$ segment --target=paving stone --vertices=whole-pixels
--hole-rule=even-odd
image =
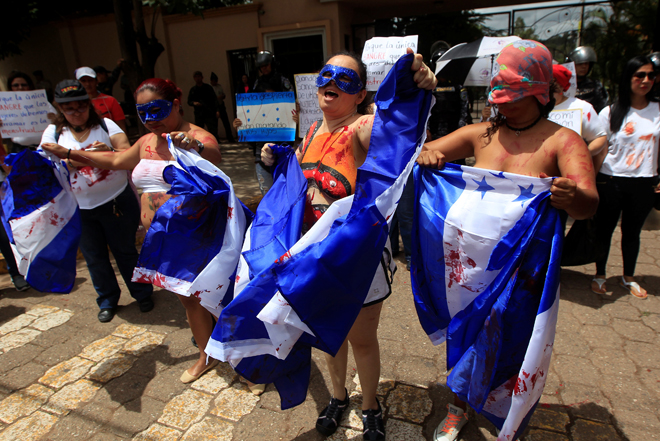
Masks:
[[[637,369],[635,365],[623,351],[606,348],[596,348],[593,352],[590,358],[593,364],[597,366],[600,372],[606,376],[635,376]]]
[[[430,414],[432,407],[432,401],[429,396],[428,391],[420,388],[399,384],[390,394],[387,399],[388,414],[393,417],[417,423],[422,423],[426,417]]]
[[[112,402],[124,404],[139,398],[145,395],[145,391],[149,383],[150,379],[134,371],[134,369],[129,372],[108,382],[103,389],[108,393]]]
[[[140,433],[133,437],[133,441],[177,441],[183,432],[178,431],[178,430],[161,425],[156,423],[151,425],[148,429]]]
[[[621,302],[607,302],[602,306],[601,311],[609,315],[610,317],[623,319],[628,320],[639,321],[642,316],[638,309],[628,304],[624,304]]]
[[[46,372],[44,376],[39,379],[39,382],[45,385],[58,389],[67,384],[75,381],[83,377],[90,369],[94,364],[94,362],[79,357],[75,357],[53,367]]]
[[[206,417],[203,421],[195,424],[185,433],[181,441],[209,441],[213,440],[222,441],[232,441],[232,434],[234,426],[231,424],[216,418]]]
[[[592,325],[605,326],[609,325],[609,321],[608,317],[600,313],[599,310],[592,307],[582,305],[577,303],[573,303],[572,308],[572,314],[584,325]],[[582,291],[578,294],[581,296],[586,292]],[[562,292],[562,297],[564,294]]]
[[[68,415],[61,417],[48,434],[48,441],[63,441],[88,440],[102,427],[103,421],[99,421],[98,418],[87,418],[75,412],[68,413]]]
[[[105,358],[109,358],[118,352],[126,343],[125,339],[110,335],[102,339],[98,340],[87,346],[83,350],[78,356],[97,362]]]
[[[540,430],[532,429],[528,433],[523,439],[525,441],[569,441],[569,438],[562,434]]]
[[[588,325],[583,327],[582,331],[582,335],[587,342],[592,348],[601,347],[617,349],[621,348],[623,344],[622,338],[609,326],[594,326]]]
[[[286,412],[266,410],[258,406],[250,413],[244,416],[239,422],[234,424],[233,435],[233,440],[292,440],[296,439],[319,440],[323,439],[320,435],[316,436],[316,430],[312,427],[316,420],[316,416],[317,412],[313,402],[311,407],[308,402],[306,402]],[[309,431],[312,436],[307,438],[299,435]],[[300,416],[296,419],[294,415]],[[314,413],[314,417],[309,416]]]
[[[56,312],[49,314],[39,318],[33,322],[30,326],[41,331],[46,331],[53,328],[61,325],[67,322],[73,314],[73,312],[61,310]]]
[[[570,430],[574,441],[616,441],[621,439],[613,426],[586,420],[577,419]]]
[[[64,387],[59,391],[50,397],[48,403],[43,406],[43,409],[55,414],[62,415],[66,414],[70,411],[78,408],[81,403],[92,399],[101,386],[100,384],[83,379]]]
[[[571,379],[572,382],[594,386],[598,386],[602,380],[601,375],[589,359],[579,357],[564,355],[558,355],[553,358],[553,365],[556,370],[561,373],[561,377],[565,379]]]
[[[142,354],[154,349],[163,342],[165,335],[151,332],[145,332],[130,339],[125,345],[122,351],[131,355],[139,356]]]
[[[361,430],[357,430],[340,427],[332,436],[326,438],[327,441],[346,441],[361,440],[363,434]]]
[[[30,324],[38,317],[26,314],[22,314],[0,326],[0,336],[2,336],[12,332],[14,332],[28,326]]]
[[[35,384],[25,389],[15,392],[0,402],[0,419],[3,423],[10,424],[20,418],[31,414],[44,404],[53,393],[51,389],[41,385]]]
[[[7,391],[7,392],[14,391],[26,388],[36,382],[39,378],[43,376],[47,368],[40,364],[32,362],[30,362],[9,371],[5,373],[0,384],[0,389]]]
[[[37,440],[49,432],[58,419],[59,417],[38,411],[29,416],[20,420],[3,431],[0,435],[0,440],[5,441],[16,441]]]
[[[656,414],[647,411],[639,410],[618,410],[614,413],[617,426],[621,428],[623,432],[630,441],[644,441],[650,439],[658,439],[658,432],[660,432],[660,422]]]
[[[643,384],[647,386],[650,390],[655,392],[660,397],[660,370],[654,370],[645,368],[640,370],[639,377]]]
[[[385,378],[381,376],[379,379],[379,381],[376,393],[379,396],[385,396],[395,387],[396,381],[391,378]],[[359,375],[356,375],[353,380],[355,387],[355,391],[361,394],[362,390],[361,385],[359,381]]]
[[[570,422],[570,418],[566,413],[538,407],[534,413],[529,423],[530,427],[558,432],[566,432],[566,427]]]
[[[214,395],[220,391],[227,388],[238,378],[238,374],[234,371],[228,363],[221,363],[215,368],[208,372],[191,384],[191,388]]]
[[[639,342],[626,342],[625,351],[630,358],[639,366],[647,368],[657,368],[660,364],[660,352],[657,348],[657,345]]]
[[[553,355],[562,355],[585,356],[590,353],[590,349],[585,339],[578,334],[563,332],[557,332],[553,348]]]
[[[607,388],[603,388],[603,393],[609,400],[615,410],[645,410],[653,412],[660,408],[660,401],[655,393],[644,386],[637,378],[623,377],[609,377]]]
[[[400,381],[404,383],[423,388],[428,388],[430,383],[435,381],[438,371],[436,363],[434,360],[413,356],[405,356],[397,363],[396,370],[396,378]]]
[[[349,401],[349,405],[345,411],[341,421],[338,423],[342,426],[355,429],[356,430],[362,430],[362,395],[356,391],[354,391],[349,394],[350,399]]]
[[[645,325],[651,328],[657,332],[660,332],[660,315],[656,314],[648,314],[642,316],[642,320]]]
[[[17,331],[7,334],[0,338],[0,353],[5,352],[5,353],[11,350],[24,345],[32,341],[42,333],[38,330],[30,329],[22,329]]]
[[[399,441],[425,441],[425,437],[423,435],[423,430],[422,426],[401,421],[390,417],[387,421],[385,426],[387,438]]]
[[[37,317],[41,317],[59,311],[60,309],[56,307],[45,305],[37,305],[36,307],[27,311],[26,314],[28,314]]]
[[[6,372],[23,365],[37,358],[42,349],[31,344],[29,344],[16,348],[4,354],[0,350],[0,372]]]
[[[127,339],[130,339],[147,331],[147,329],[145,328],[127,324],[120,324],[111,335]]]
[[[629,340],[651,343],[655,343],[659,340],[657,334],[643,323],[619,319],[613,319],[612,326],[615,331]]]
[[[211,414],[233,421],[237,421],[253,410],[260,398],[250,392],[246,385],[239,383],[235,384],[219,393],[214,402]]]
[[[150,380],[144,392],[144,395],[152,397],[164,402],[168,402],[174,397],[182,393],[188,386],[184,384],[180,381],[180,377],[184,370],[182,366],[178,365],[174,367],[163,371],[154,378]]]
[[[46,366],[51,367],[66,360],[78,355],[80,352],[81,347],[79,343],[76,339],[72,339],[61,344],[57,344],[45,349],[39,348],[42,352],[35,359],[35,361],[43,364]],[[15,349],[12,353],[17,351]]]
[[[88,379],[102,383],[106,383],[114,378],[121,376],[131,368],[137,359],[136,357],[121,353],[106,359],[94,366],[86,376]]]
[[[192,389],[188,389],[182,394],[174,398],[166,404],[162,415],[158,420],[159,423],[183,430],[187,429],[194,423],[198,421],[202,418],[209,408],[212,396]],[[233,404],[240,407],[240,402],[232,403]]]
[[[113,433],[124,438],[130,438],[135,434],[148,428],[150,424],[157,420],[163,411],[165,404],[157,400],[147,397],[140,397],[125,404],[115,411],[108,423],[108,425]]]
[[[609,400],[596,388],[575,383],[563,383],[563,388],[561,392],[561,397],[563,402],[568,408],[569,413],[577,417],[608,423],[611,415],[611,406]]]

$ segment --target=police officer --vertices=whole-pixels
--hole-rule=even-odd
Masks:
[[[260,51],[257,55],[255,63],[258,70],[258,76],[254,84],[254,92],[262,93],[265,92],[278,92],[291,91],[293,90],[290,82],[287,78],[279,73],[274,65],[274,57],[272,53],[268,51]]]
[[[597,60],[596,54],[593,48],[586,46],[580,46],[573,50],[569,55],[569,59],[575,63],[576,74],[577,78],[577,86],[576,97],[590,103],[598,113],[607,105],[608,99],[608,95],[602,83],[596,80],[589,78],[588,76]]]

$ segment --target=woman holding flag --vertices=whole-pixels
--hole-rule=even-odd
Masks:
[[[364,115],[367,76],[365,64],[355,54],[341,53],[330,58],[320,72],[316,82],[318,100],[324,118],[312,126],[296,153],[298,159],[308,183],[307,198],[303,222],[303,233],[310,229],[321,217],[333,202],[353,194],[355,187],[358,168],[366,161],[375,115]],[[390,293],[385,266],[381,265],[374,280],[382,282],[373,284],[361,310],[348,335],[335,357],[326,355],[333,391],[329,405],[321,412],[316,425],[317,431],[329,437],[337,430],[343,413],[348,407],[349,399],[345,385],[347,369],[348,345],[350,341],[356,361],[363,394],[362,409],[365,441],[386,439],[381,407],[376,397],[376,393],[380,372],[380,361],[377,331],[383,301]],[[436,83],[435,76],[422,61],[422,56],[417,54],[412,64],[413,78],[419,88],[432,89]],[[262,149],[262,160],[267,166],[275,163],[271,148],[267,143]]]
[[[133,179],[137,187],[142,189],[140,219],[146,230],[150,227],[156,212],[172,195],[166,194],[171,186],[164,181],[163,171],[166,166],[174,161],[168,147],[167,135],[170,134],[175,146],[188,150],[193,148],[204,158],[214,163],[220,163],[221,154],[215,137],[206,131],[186,121],[183,117],[183,110],[181,106],[181,91],[172,81],[156,78],[142,82],[135,93],[138,115],[145,126],[151,133],[144,135],[131,148],[127,145],[125,151],[115,153],[107,144],[97,141],[90,143],[88,150],[78,150],[49,142],[42,144],[43,149],[67,161],[68,165],[93,166],[97,168],[109,170],[133,170]],[[181,381],[187,383],[194,381],[217,364],[217,360],[211,360],[207,365],[207,359],[204,349],[213,329],[213,318],[210,312],[201,306],[199,298],[177,294],[185,309],[191,329],[199,348],[200,355],[196,363],[182,374]],[[129,270],[132,276],[135,261]],[[90,150],[107,150],[98,152]]]

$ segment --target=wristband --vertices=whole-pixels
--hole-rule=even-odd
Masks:
[[[68,160],[66,161],[70,161],[70,154],[72,149],[69,149],[67,153],[66,159]]]

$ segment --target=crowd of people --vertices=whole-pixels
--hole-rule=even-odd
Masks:
[[[637,56],[626,63],[615,99],[608,105],[609,97],[601,83],[589,77],[597,57],[592,48],[579,47],[570,56],[577,75],[577,96],[567,97],[572,72],[553,62],[550,52],[540,43],[523,40],[505,47],[497,58],[498,66],[509,65],[493,73],[488,100],[497,110],[487,121],[471,124],[464,87],[435,76],[416,54],[410,75],[419,88],[433,91],[437,100],[429,121],[429,136],[416,162],[422,167],[441,168],[447,162],[473,157],[477,168],[536,177],[555,177],[550,190],[552,207],[577,220],[595,217],[596,237],[608,250],[597,259],[591,291],[606,294],[607,260],[612,235],[621,216],[623,271],[619,283],[638,299],[648,294],[634,279],[642,225],[660,195],[658,176],[658,142],[660,138],[660,105],[655,98],[654,86],[660,67],[651,56]],[[83,227],[80,247],[88,267],[97,296],[99,322],[110,322],[115,314],[121,292],[108,255],[110,249],[130,293],[145,314],[153,308],[152,286],[131,281],[138,257],[134,239],[140,223],[148,230],[157,210],[170,198],[162,170],[174,160],[166,142],[168,133],[176,147],[194,151],[215,165],[222,161],[218,140],[218,117],[222,120],[229,141],[234,141],[224,102],[226,95],[212,72],[210,85],[203,82],[203,74],[197,71],[186,103],[194,108],[194,125],[183,117],[181,90],[170,80],[155,78],[144,81],[134,93],[136,113],[148,132],[131,146],[126,135],[125,115],[118,102],[110,94],[118,73],[99,68],[81,67],[74,72],[75,79],[62,80],[53,89],[52,123],[38,139],[12,138],[15,151],[36,146],[66,161],[71,173],[70,183],[80,208]],[[335,201],[354,194],[357,171],[367,158],[374,119],[366,89],[367,68],[357,55],[343,52],[330,57],[319,72],[315,85],[323,119],[314,124],[295,151],[308,186],[302,229],[303,234],[315,224]],[[391,292],[385,276],[382,286],[373,286],[340,351],[334,356],[325,356],[332,386],[332,398],[315,423],[318,431],[328,437],[336,431],[349,402],[346,380],[349,341],[355,358],[362,390],[362,410],[365,440],[385,439],[382,409],[376,395],[380,370],[380,357],[377,332],[382,305]],[[204,352],[217,318],[200,305],[199,298],[177,294],[186,312],[195,342],[199,348],[199,359],[181,375],[181,382],[190,383],[218,364]],[[257,54],[258,79],[252,85],[245,75],[238,93],[253,93],[292,90],[290,82],[274,69],[272,53]],[[434,434],[434,441],[455,440],[467,419],[467,405],[457,397]],[[270,189],[275,158],[269,144],[254,144],[255,162],[262,194]],[[411,179],[401,200],[399,213],[407,259],[414,193]],[[580,135],[547,119],[553,109],[581,109],[582,127]],[[18,271],[5,231],[0,231],[0,246],[17,290],[30,289]],[[8,79],[8,91],[32,90],[35,86],[28,74],[14,73]],[[527,69],[517,68],[525,55],[537,61]],[[256,394],[263,392],[263,385],[249,385]],[[235,119],[232,126],[239,129],[243,121]],[[139,202],[131,180],[140,191]]]

